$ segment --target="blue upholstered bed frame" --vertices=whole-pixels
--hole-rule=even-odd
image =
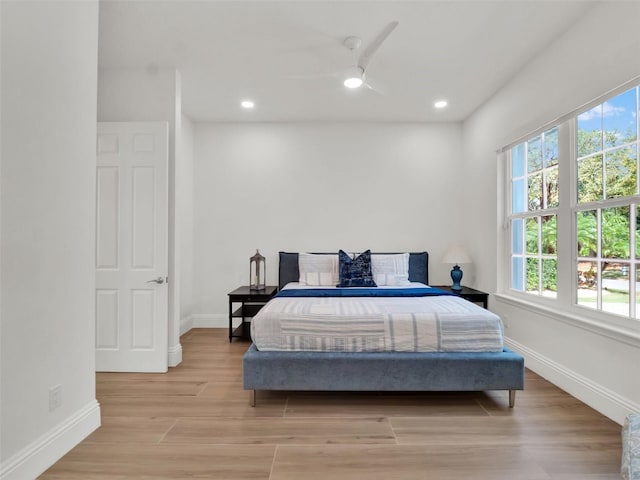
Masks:
[[[359,353],[258,351],[253,343],[243,357],[243,385],[251,394],[251,404],[255,407],[257,390],[377,391],[466,391],[509,390],[509,407],[514,407],[515,391],[524,389],[524,358],[506,348],[501,352],[461,353],[451,352],[429,352],[425,353],[403,352]],[[280,288],[299,277],[297,253],[280,252],[279,281]],[[428,284],[428,252],[410,253],[409,280]]]

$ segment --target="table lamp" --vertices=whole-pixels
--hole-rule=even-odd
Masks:
[[[446,250],[442,259],[443,263],[449,263],[454,265],[451,271],[451,276],[453,283],[451,289],[455,291],[459,291],[462,290],[460,283],[463,276],[463,272],[458,264],[468,263],[472,262],[464,247],[458,244],[451,244]]]

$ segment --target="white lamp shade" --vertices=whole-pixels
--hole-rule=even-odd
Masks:
[[[442,261],[444,263],[457,264],[472,263],[472,261],[466,250],[462,245],[457,244],[453,244],[448,247],[443,256]]]

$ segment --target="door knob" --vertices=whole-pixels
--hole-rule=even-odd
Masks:
[[[163,284],[165,280],[164,279],[162,276],[160,276],[155,279],[150,280],[145,283],[150,283]]]

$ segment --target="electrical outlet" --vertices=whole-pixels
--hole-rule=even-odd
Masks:
[[[62,386],[60,385],[55,385],[49,389],[49,411],[51,412],[55,410],[61,406],[62,400],[61,396],[62,390],[61,392]]]

